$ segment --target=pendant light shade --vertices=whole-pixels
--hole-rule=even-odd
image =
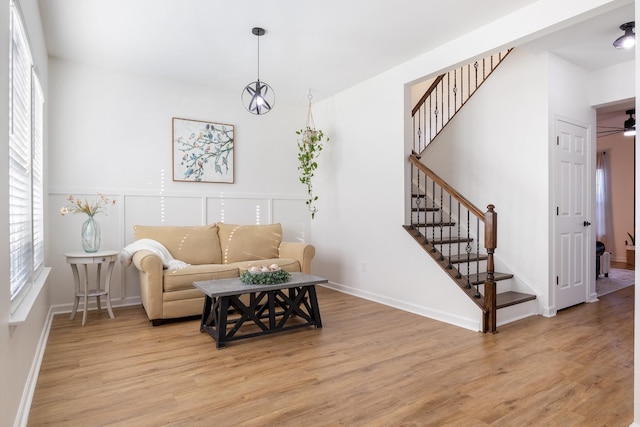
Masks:
[[[256,27],[252,29],[252,33],[258,37],[258,76],[257,80],[248,84],[244,89],[242,93],[242,103],[249,112],[256,115],[266,114],[273,108],[275,101],[275,95],[271,87],[266,83],[260,81],[259,70],[260,72],[259,38],[267,32],[262,28]]]
[[[635,109],[631,109],[624,112],[629,115],[629,117],[624,123],[624,135],[627,136],[635,136],[636,134],[635,123],[635,119],[633,116],[635,113]]]
[[[635,32],[634,34],[635,23],[634,21],[623,24],[619,28],[625,32],[625,33],[613,42],[614,46],[619,49],[632,49],[635,45]]]

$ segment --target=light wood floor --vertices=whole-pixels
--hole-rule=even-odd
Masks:
[[[599,302],[564,309],[554,318],[533,317],[499,328],[499,334],[487,335],[455,327],[323,288],[317,289],[324,329],[305,328],[281,334],[231,342],[226,349],[217,350],[211,336],[199,333],[199,320],[151,327],[140,307],[117,308],[115,320],[91,311],[85,328],[80,325],[82,315],[70,322],[67,315],[55,315],[31,410],[29,425],[80,426],[465,426],[628,426],[633,420],[633,286],[603,297]]]

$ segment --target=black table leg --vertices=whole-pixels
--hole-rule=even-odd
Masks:
[[[226,335],[228,309],[229,307],[229,296],[223,296],[219,298],[219,303],[217,306],[217,311],[216,316],[217,320],[216,337],[216,346],[218,349],[225,346],[227,334]]]
[[[316,292],[315,285],[308,286],[309,297],[312,310],[311,316],[315,320],[315,324],[316,328],[322,328],[322,323],[320,314],[319,307],[317,300],[317,296]]]

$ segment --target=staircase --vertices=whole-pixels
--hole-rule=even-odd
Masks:
[[[486,213],[480,210],[426,166],[421,160],[420,154],[436,137],[508,54],[510,50],[448,72],[436,78],[413,111],[414,135],[414,150],[409,159],[411,166],[411,181],[410,185],[411,199],[411,222],[403,227],[482,311],[482,331],[496,333],[497,310],[535,300],[537,295],[514,291],[497,292],[497,282],[507,283],[515,277],[509,272],[494,272],[494,254],[497,244],[497,214],[493,205],[488,205]]]

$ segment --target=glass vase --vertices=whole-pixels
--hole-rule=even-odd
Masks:
[[[98,222],[94,220],[93,216],[89,216],[89,217],[82,225],[81,235],[82,241],[83,250],[88,253],[94,253],[98,251],[100,247],[101,239],[100,230],[100,226]]]

